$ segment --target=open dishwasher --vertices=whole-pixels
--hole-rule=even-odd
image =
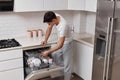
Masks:
[[[56,64],[55,63],[51,55],[48,55],[48,57],[44,57],[40,56],[40,53],[43,51],[50,49],[50,46],[46,46],[48,47],[35,48],[29,49],[24,50],[23,53],[24,59],[23,57],[24,61],[23,59],[24,63],[24,76],[25,80],[33,80],[42,79],[47,77],[51,77],[56,74],[64,70],[64,67],[60,66],[59,66]]]

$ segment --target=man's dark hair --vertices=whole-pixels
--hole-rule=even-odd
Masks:
[[[45,23],[46,22],[52,22],[52,20],[57,18],[54,12],[50,11],[49,11],[45,13],[43,22]]]

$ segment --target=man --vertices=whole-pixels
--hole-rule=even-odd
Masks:
[[[63,62],[64,65],[64,76],[65,74],[64,80],[70,80],[71,76],[71,71],[72,67],[71,69],[72,63],[72,53],[71,53],[72,51],[71,46],[72,42],[72,38],[70,36],[70,30],[68,26],[67,25],[66,21],[62,16],[51,11],[49,11],[45,13],[43,22],[48,24],[48,26],[46,32],[44,42],[43,40],[42,45],[46,45],[47,43],[47,41],[51,33],[53,27],[56,27],[57,29],[58,37],[58,41],[56,46],[48,50],[43,52],[42,55],[43,56],[48,56],[48,54],[52,54],[53,55],[53,59],[56,59],[55,57],[58,57],[55,55],[60,55],[64,54],[63,55],[64,64]],[[62,65],[62,61],[63,63],[62,58],[61,60],[62,57],[58,56],[60,57],[57,58],[56,64],[61,65]]]

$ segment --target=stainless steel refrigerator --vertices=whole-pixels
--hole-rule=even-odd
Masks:
[[[93,65],[93,69],[92,80],[120,80],[120,0],[98,0],[97,9],[96,24],[95,37],[94,54]]]

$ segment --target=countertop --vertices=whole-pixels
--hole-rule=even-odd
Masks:
[[[87,33],[78,33],[80,34],[76,33],[73,33],[72,37],[73,35],[73,40],[78,41],[76,42],[80,42],[93,48],[94,46],[94,35]]]
[[[31,38],[27,36],[21,36],[14,38],[22,45],[20,47],[16,47],[3,49],[0,49],[0,52],[3,51],[14,49],[24,49],[22,50],[30,48],[33,47],[31,48],[36,47],[44,47],[41,45],[41,41],[43,41],[44,37],[45,36],[41,37],[37,37]],[[78,33],[80,34],[76,33],[73,33],[72,36],[73,40],[80,42],[91,47],[95,46],[94,45],[94,36],[90,34],[86,33]],[[57,34],[52,34],[48,40],[48,45],[47,43],[48,46],[52,44],[56,44],[58,39]]]
[[[36,46],[41,47],[42,47],[41,43],[44,39],[44,36],[40,37],[36,37],[32,38],[26,36],[22,36],[20,37],[16,37],[15,39],[21,44],[23,49],[31,47],[38,47]],[[55,34],[51,34],[53,35],[49,37],[47,45],[56,44],[57,42],[57,35]]]
[[[17,49],[23,49],[24,50],[32,48],[38,48],[39,46],[39,48],[44,46],[41,45],[41,41],[43,41],[44,37],[45,36],[39,37],[37,37],[31,38],[25,35],[23,36],[15,37],[15,38],[21,45],[21,46],[9,48],[0,49],[0,52],[5,51]],[[52,34],[48,40],[48,44],[45,46],[53,45],[51,44],[56,44],[57,42],[57,35],[56,34]]]

